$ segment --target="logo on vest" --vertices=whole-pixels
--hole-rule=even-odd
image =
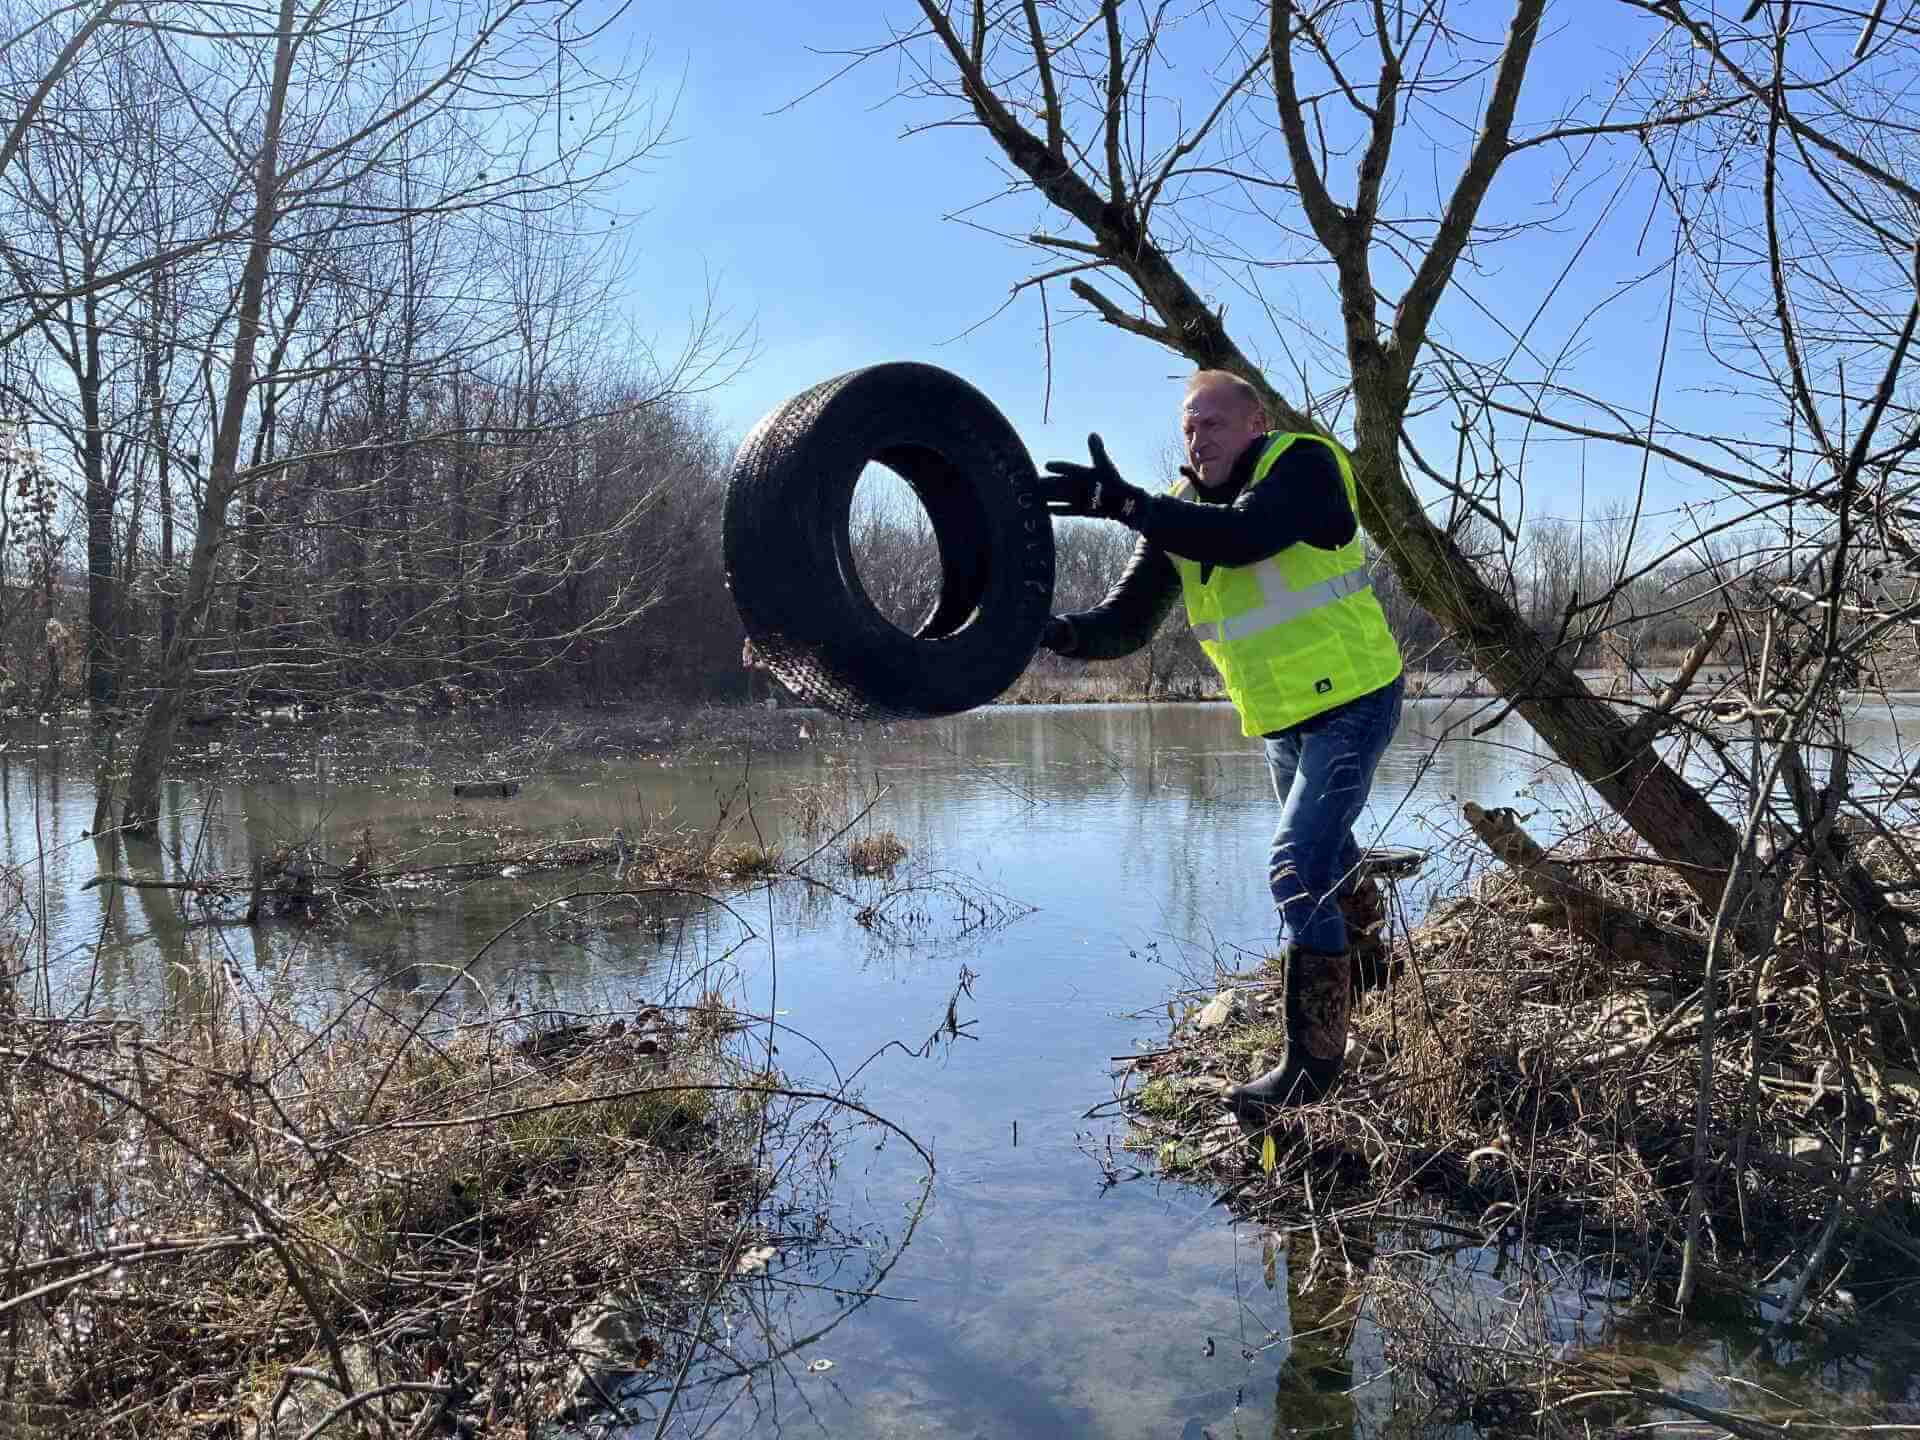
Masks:
[[[1329,677],[1322,677],[1315,682],[1314,688],[1315,694],[1327,694],[1333,689],[1333,683]]]

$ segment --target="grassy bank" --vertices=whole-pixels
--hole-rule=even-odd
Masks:
[[[738,1313],[746,1291],[775,1284],[769,1265],[841,1243],[826,1198],[845,1121],[894,1129],[843,1096],[793,1092],[770,1067],[772,1026],[740,1016],[699,967],[649,977],[647,995],[582,1013],[536,1012],[484,991],[467,963],[411,966],[408,996],[371,968],[362,991],[320,1002],[283,974],[246,972],[226,961],[221,935],[254,885],[262,922],[350,923],[400,894],[482,883],[508,861],[534,868],[618,867],[574,899],[578,925],[632,925],[662,896],[776,872],[782,856],[723,818],[701,831],[553,841],[504,829],[448,838],[467,858],[388,852],[370,835],[351,856],[313,839],[282,848],[259,876],[200,877],[192,900],[211,920],[177,956],[167,1008],[138,1017],[90,1006],[85,978],[37,971],[17,904],[0,994],[0,1342],[0,1434],[27,1436],[281,1437],[536,1433],[561,1420],[624,1412],[650,1421],[715,1370],[736,1378],[778,1357],[777,1323],[748,1325],[764,1354],[743,1354]],[[883,872],[906,853],[892,833],[857,827],[858,793],[793,796],[816,865]]]
[[[1547,1328],[1477,1331],[1426,1298],[1438,1251],[1469,1246],[1516,1258],[1509,1288],[1526,1296],[1534,1258],[1551,1254],[1562,1284],[1670,1305],[1696,1182],[1704,1213],[1703,1300],[1764,1332],[1815,1321],[1844,1323],[1904,1301],[1920,1271],[1920,1062],[1912,981],[1870,961],[1832,889],[1797,883],[1780,947],[1756,961],[1726,953],[1710,1067],[1702,1076],[1700,976],[1677,945],[1670,960],[1624,957],[1569,934],[1565,915],[1498,870],[1393,937],[1393,979],[1358,998],[1346,1077],[1331,1098],[1246,1130],[1224,1109],[1219,1093],[1276,1063],[1283,1038],[1277,968],[1268,966],[1176,997],[1166,1038],[1129,1068],[1122,1091],[1133,1147],[1163,1172],[1217,1189],[1239,1214],[1310,1243],[1317,1276],[1378,1319],[1417,1377],[1430,1370],[1448,1385],[1523,1386],[1534,1420],[1584,1385],[1659,1407],[1660,1397],[1569,1354]],[[1609,835],[1565,859],[1613,902],[1700,939],[1708,919],[1664,869],[1631,860],[1630,841]],[[1916,880],[1896,838],[1862,843],[1869,866],[1892,886]],[[1583,1417],[1571,1411],[1555,1420],[1577,1434]]]
[[[1438,904],[1415,931],[1395,938],[1392,982],[1358,998],[1345,1081],[1326,1103],[1303,1107],[1273,1128],[1272,1170],[1262,1167],[1262,1135],[1244,1135],[1219,1104],[1218,1091],[1273,1064],[1281,1048],[1278,971],[1271,963],[1179,1013],[1163,1052],[1138,1063],[1127,1096],[1139,1135],[1167,1168],[1233,1182],[1238,1205],[1277,1214],[1297,1205],[1310,1176],[1325,1215],[1436,1200],[1487,1222],[1489,1235],[1517,1226],[1554,1240],[1576,1236],[1622,1250],[1653,1277],[1677,1260],[1692,1179],[1701,1022],[1698,974],[1623,959],[1574,936],[1518,882],[1492,871],[1471,894]],[[1839,927],[1805,923],[1792,947],[1727,975],[1709,1086],[1707,1198],[1715,1249],[1732,1270],[1773,1268],[1838,1206],[1840,1252],[1889,1283],[1905,1283],[1919,1263],[1920,1090],[1907,981],[1861,963]],[[1612,895],[1642,912],[1686,918],[1689,898],[1657,868],[1618,861],[1626,846],[1616,838],[1590,856]]]
[[[652,1007],[590,1016],[486,1017],[420,1028],[369,1004],[308,1026],[270,1008],[234,1002],[145,1023],[13,1013],[0,1022],[9,1205],[0,1296],[6,1323],[6,1427],[11,1434],[253,1435],[302,1434],[337,1410],[336,1434],[354,1434],[361,1421],[486,1424],[499,1434],[528,1430],[618,1383],[584,1363],[595,1317],[612,1307],[629,1316],[624,1365],[644,1372],[685,1354],[698,1308],[760,1237],[749,1222],[765,1195],[752,1157],[771,1095],[727,1053],[732,1014],[714,1000],[678,1013]]]

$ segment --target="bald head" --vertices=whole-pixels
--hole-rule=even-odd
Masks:
[[[1196,473],[1203,488],[1213,489],[1227,481],[1238,458],[1254,440],[1266,432],[1269,423],[1258,391],[1243,378],[1221,370],[1201,370],[1189,380],[1182,408],[1182,431],[1188,465]]]

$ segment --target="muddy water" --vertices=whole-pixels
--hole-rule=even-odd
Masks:
[[[782,722],[810,732],[797,750],[751,760],[582,763],[505,801],[458,801],[401,765],[368,781],[336,779],[355,757],[321,734],[290,730],[280,779],[242,787],[201,780],[171,786],[161,845],[119,853],[84,836],[93,808],[83,760],[39,731],[15,731],[0,755],[5,861],[25,867],[45,982],[56,996],[129,1010],[160,1004],[213,961],[319,1006],[343,990],[430,987],[477,954],[473,984],[529,1005],[617,1002],[724,977],[793,1029],[779,1057],[793,1079],[829,1088],[892,1039],[905,1043],[871,1061],[855,1086],[865,1104],[905,1126],[935,1154],[938,1169],[917,1231],[874,1299],[751,1388],[704,1391],[679,1420],[717,1433],[1053,1437],[1447,1433],[1385,1369],[1378,1335],[1366,1321],[1296,1353],[1286,1337],[1325,1307],[1331,1281],[1300,1294],[1298,1273],[1197,1192],[1138,1175],[1111,1119],[1086,1116],[1112,1094],[1111,1059],[1155,1045],[1170,991],[1261,956],[1274,937],[1262,876],[1274,812],[1260,754],[1222,706],[1016,708],[844,736],[801,714]],[[370,828],[383,858],[497,822],[593,837],[661,821],[708,828],[723,814],[800,854],[813,848],[794,823],[796,793],[837,805],[879,797],[861,829],[892,828],[913,850],[892,879],[858,878],[825,854],[812,868],[827,886],[782,883],[727,896],[728,908],[686,896],[613,926],[573,891],[606,887],[606,875],[510,877],[346,931],[184,926],[172,892],[79,888],[106,867],[161,875],[196,855],[212,871],[242,872],[252,854],[317,831],[342,855]],[[1542,839],[1587,817],[1589,809],[1517,719],[1466,742],[1459,722],[1491,713],[1415,702],[1381,770],[1362,838],[1434,851],[1428,874],[1402,888],[1410,909],[1461,880],[1460,799],[1521,806]],[[924,1174],[906,1147],[857,1130],[844,1140],[834,1202],[869,1251],[776,1262],[765,1319],[788,1333],[817,1329],[846,1311],[843,1286],[905,1232]],[[1622,1339],[1670,1384],[1719,1405],[1736,1331],[1620,1334],[1578,1294],[1601,1282],[1581,1277],[1545,1322],[1559,1336]],[[1912,1369],[1892,1339],[1863,1363],[1792,1353],[1793,1383],[1894,1400]],[[1463,1306],[1501,1304],[1512,1258],[1470,1248],[1434,1273]],[[1892,760],[1900,749],[1893,716],[1860,717],[1864,742]],[[959,1038],[934,1036],[961,979]]]

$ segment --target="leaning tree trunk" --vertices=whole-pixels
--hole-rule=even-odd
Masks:
[[[226,512],[239,484],[239,457],[263,308],[263,300],[277,217],[278,145],[292,63],[294,32],[294,0],[281,0],[272,88],[254,179],[254,206],[248,252],[241,280],[235,337],[208,477],[174,632],[164,650],[152,705],[148,710],[132,766],[123,820],[129,830],[150,834],[157,823],[161,775],[171,749],[182,703],[191,683],[194,664],[213,595],[216,559],[225,531]]]
[[[1504,153],[1544,0],[1519,0],[1480,129],[1439,225],[1389,326],[1379,325],[1369,263],[1374,221],[1395,121],[1397,72],[1386,74],[1375,98],[1375,124],[1352,207],[1334,202],[1318,172],[1291,70],[1293,4],[1272,0],[1273,81],[1302,210],[1333,263],[1340,289],[1357,422],[1352,454],[1360,497],[1359,520],[1415,600],[1446,627],[1470,660],[1579,776],[1662,858],[1685,863],[1679,875],[1713,911],[1741,848],[1740,832],[1574,673],[1569,659],[1542,640],[1427,513],[1402,470],[1399,441],[1409,405],[1413,364]],[[1230,370],[1251,382],[1265,398],[1270,419],[1286,430],[1316,431],[1322,428],[1278,393],[1152,236],[1117,156],[1110,152],[1104,192],[1082,174],[1064,141],[1064,117],[1043,64],[1045,140],[993,88],[981,67],[980,48],[965,42],[937,0],[921,0],[921,12],[953,62],[975,119],[1045,198],[1084,227],[1092,242],[1055,242],[1127,278],[1145,302],[1146,314],[1121,306],[1081,277],[1070,288],[1109,324],[1164,345],[1202,368]],[[1763,944],[1771,929],[1765,904],[1739,922],[1748,939]],[[1117,73],[1110,91],[1109,134],[1116,136],[1125,83]],[[1110,34],[1118,22],[1110,7],[1106,13]]]
[[[1390,562],[1411,597],[1444,625],[1471,662],[1544,740],[1660,857],[1688,863],[1680,873],[1710,912],[1718,905],[1728,869],[1740,850],[1740,833],[1611,706],[1592,693],[1562,651],[1543,640],[1499,590],[1486,583],[1446,532],[1433,524],[1400,469],[1396,426],[1394,448],[1386,452],[1363,435],[1354,453],[1362,525]]]

